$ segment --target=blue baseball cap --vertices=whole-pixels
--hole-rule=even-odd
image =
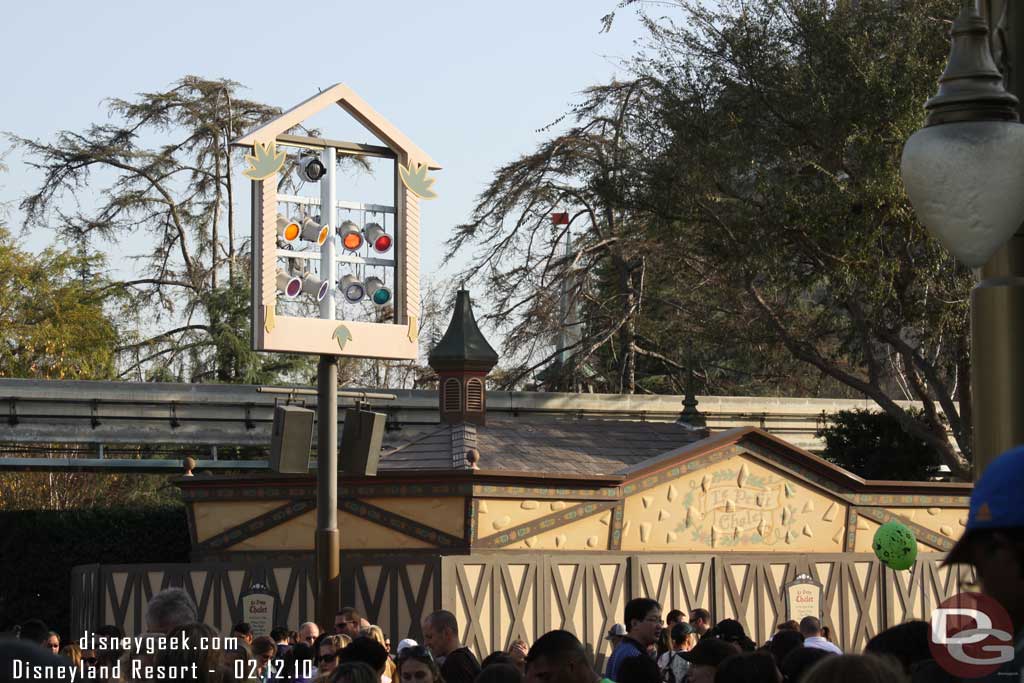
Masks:
[[[1001,529],[1024,527],[1024,507],[1021,503],[1021,496],[1024,491],[1024,446],[1019,446],[1000,455],[987,466],[982,475],[974,485],[970,499],[970,507],[964,533],[946,558],[943,564],[966,563],[970,561],[969,549],[972,532],[985,529]]]

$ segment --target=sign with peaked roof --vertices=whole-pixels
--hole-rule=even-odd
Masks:
[[[251,149],[245,174],[252,180],[252,226],[253,348],[258,351],[291,352],[391,359],[416,359],[418,350],[420,200],[436,197],[430,171],[441,169],[438,163],[347,86],[339,83],[304,101],[231,144]],[[383,159],[393,166],[393,201],[388,206],[337,199],[335,169],[339,155]],[[336,104],[383,144],[378,145],[291,134],[312,116]],[[319,197],[287,193],[294,168],[300,185],[319,184]]]

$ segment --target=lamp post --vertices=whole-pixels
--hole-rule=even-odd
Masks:
[[[989,40],[990,24],[997,32],[1001,62],[1010,74],[1010,90],[1020,93],[1024,84],[1024,51],[1018,41],[1024,38],[1024,8],[1003,0],[983,0],[985,16],[968,0],[953,25],[950,58],[939,83],[939,93],[925,104],[928,114],[926,126],[913,134],[904,147],[901,169],[907,193],[921,221],[960,261],[976,270],[978,281],[971,293],[971,412],[973,420],[972,454],[975,480],[993,458],[1013,446],[1024,443],[1024,218],[1024,126],[1020,122],[1020,100],[1004,87],[1003,76],[995,62]]]

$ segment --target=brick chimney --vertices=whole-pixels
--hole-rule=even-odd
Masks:
[[[442,422],[449,424],[472,423],[479,425],[486,425],[486,402],[485,379],[490,370],[497,364],[498,356],[479,329],[472,310],[469,292],[463,289],[458,291],[452,318],[445,335],[430,353],[428,361],[439,377],[439,408]]]

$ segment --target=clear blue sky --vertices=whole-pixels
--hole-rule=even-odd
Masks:
[[[618,0],[560,0],[403,2],[312,2],[302,3],[182,1],[163,3],[46,1],[7,3],[0,29],[0,58],[4,66],[1,130],[48,140],[60,129],[79,130],[105,117],[102,99],[162,89],[185,74],[229,78],[245,84],[250,98],[287,108],[334,82],[345,81],[445,167],[437,176],[438,199],[423,205],[422,273],[437,273],[442,246],[452,227],[467,218],[474,199],[498,165],[532,149],[540,137],[535,131],[564,112],[581,89],[623,73],[618,61],[631,55],[641,29],[633,11],[619,10],[612,33],[600,34],[600,17],[614,8]],[[37,177],[14,153],[5,160],[11,171],[0,176],[0,201],[13,201],[34,187]],[[35,250],[52,241],[53,235],[35,235],[26,243]]]

